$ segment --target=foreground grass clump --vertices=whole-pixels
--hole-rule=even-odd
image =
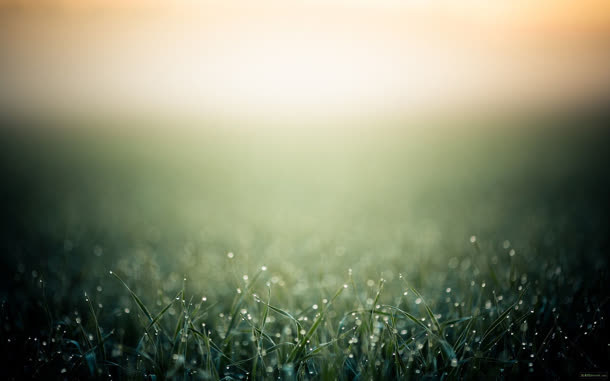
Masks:
[[[459,264],[472,262],[472,271],[447,272],[443,283],[436,292],[419,293],[401,273],[390,281],[384,279],[359,281],[351,268],[345,276],[345,282],[332,289],[309,290],[304,299],[295,300],[288,309],[278,301],[290,299],[291,292],[267,266],[262,266],[252,276],[243,275],[234,289],[232,298],[213,299],[199,293],[187,293],[188,278],[183,279],[181,288],[171,295],[157,289],[157,307],[153,308],[131,288],[129,279],[110,271],[103,283],[117,286],[131,300],[112,299],[116,305],[102,306],[102,287],[85,293],[73,312],[57,318],[45,303],[44,280],[39,280],[42,304],[48,319],[48,327],[39,327],[38,335],[26,337],[17,330],[3,330],[3,348],[28,356],[22,359],[25,373],[34,378],[183,379],[351,379],[490,378],[524,376],[552,378],[567,374],[576,374],[583,369],[604,370],[590,348],[605,346],[607,299],[601,300],[593,293],[595,285],[584,279],[565,274],[561,265],[550,267],[547,262],[535,271],[524,271],[507,241],[501,257],[493,265],[472,236],[473,255],[460,259]],[[571,302],[567,305],[551,295],[551,290]],[[4,319],[9,322],[10,306],[3,305]],[[146,284],[138,287],[146,294]],[[489,261],[486,271],[481,266]]]

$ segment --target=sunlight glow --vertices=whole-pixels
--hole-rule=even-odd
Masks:
[[[179,113],[285,115],[295,117],[316,114],[352,114],[364,111],[397,112],[434,107],[460,107],[467,104],[544,101],[554,97],[605,90],[610,81],[607,71],[608,55],[601,47],[610,28],[607,3],[592,0],[573,2],[479,1],[361,1],[245,2],[241,1],[167,2],[157,0],[128,2],[101,0],[88,2],[43,0],[37,3],[10,0],[0,3],[4,32],[0,37],[0,50],[6,58],[1,76],[0,106],[46,105],[52,109],[122,108],[128,110],[173,110]]]

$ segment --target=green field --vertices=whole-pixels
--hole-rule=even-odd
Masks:
[[[421,124],[325,129],[224,128],[133,130],[27,128],[14,121],[3,121],[0,151],[1,185],[0,270],[2,377],[8,379],[238,379],[319,379],[323,380],[577,378],[580,372],[608,371],[608,253],[609,247],[610,144],[604,118],[520,119],[511,121],[428,125]]]

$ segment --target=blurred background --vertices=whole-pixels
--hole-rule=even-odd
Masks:
[[[3,120],[3,164],[7,172],[3,186],[10,224],[38,235],[38,226],[49,232],[55,245],[88,251],[113,243],[117,246],[100,259],[106,268],[115,262],[104,262],[111,253],[150,245],[164,237],[177,248],[156,249],[160,256],[181,257],[185,244],[196,261],[208,262],[215,255],[193,252],[193,240],[209,240],[219,252],[236,250],[257,267],[269,253],[282,253],[282,259],[301,266],[309,255],[325,256],[318,245],[329,244],[330,253],[351,253],[368,264],[368,250],[399,253],[406,237],[419,245],[408,255],[434,258],[445,236],[455,233],[458,240],[484,229],[498,233],[515,228],[514,239],[526,239],[534,227],[514,221],[560,221],[559,216],[543,217],[546,197],[566,197],[572,188],[601,195],[603,189],[588,182],[606,181],[602,174],[607,102],[610,88],[610,7],[607,1],[413,1],[251,2],[233,1],[51,1],[2,0],[0,4],[1,32],[0,109]],[[7,234],[6,243],[19,246],[32,241]],[[332,254],[344,271],[351,261]],[[583,197],[581,201],[597,207],[600,200]],[[21,252],[7,248],[8,258]],[[39,251],[32,256],[45,262]],[[82,247],[77,236],[88,241]]]

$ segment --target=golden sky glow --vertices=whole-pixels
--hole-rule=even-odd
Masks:
[[[374,112],[406,112],[417,109],[487,103],[551,102],[573,96],[594,96],[605,91],[610,83],[608,70],[610,39],[610,2],[602,0],[485,1],[481,0],[291,1],[178,1],[62,0],[0,1],[0,51],[4,60],[0,74],[0,106],[42,105],[57,109],[99,107],[203,113],[286,114],[346,114],[368,110]]]

